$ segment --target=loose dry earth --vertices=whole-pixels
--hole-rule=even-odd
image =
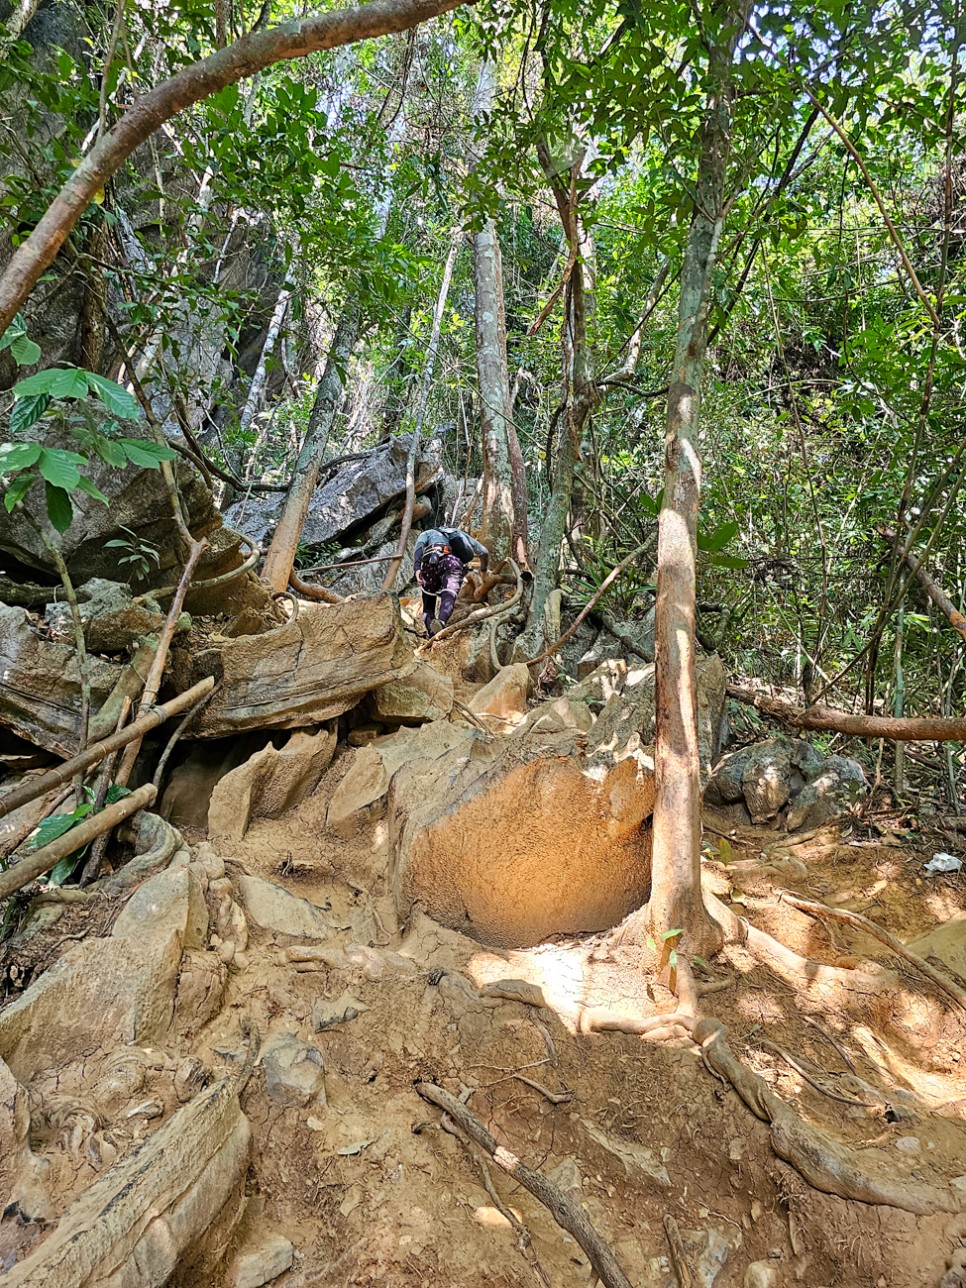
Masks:
[[[653,953],[611,949],[601,937],[549,942],[531,949],[494,950],[435,923],[418,909],[401,925],[388,886],[387,821],[371,818],[346,840],[325,829],[326,805],[349,762],[341,753],[310,798],[280,819],[255,821],[242,841],[213,849],[200,834],[185,836],[206,897],[209,926],[191,972],[182,964],[175,1023],[161,1042],[141,1042],[128,1064],[79,1037],[74,1060],[16,1075],[29,1086],[32,1152],[46,1161],[44,1221],[23,1201],[0,1222],[0,1264],[8,1268],[42,1238],[74,1198],[176,1111],[192,1089],[240,1064],[249,1020],[262,1042],[262,1055],[240,1099],[253,1131],[245,1213],[218,1265],[181,1266],[171,1282],[189,1288],[239,1286],[246,1253],[265,1269],[290,1241],[294,1259],[273,1282],[282,1285],[465,1288],[592,1284],[589,1262],[544,1207],[449,1130],[413,1086],[431,1080],[464,1099],[500,1143],[580,1202],[637,1288],[675,1288],[664,1223],[672,1215],[681,1231],[694,1284],[724,1288],[937,1288],[966,1243],[966,1215],[918,1215],[822,1195],[773,1154],[769,1131],[710,1070],[692,1044],[658,1045],[624,1034],[583,1034],[580,1015],[591,1005],[650,1012],[675,1008]],[[841,926],[829,929],[778,900],[781,888],[862,912],[910,943],[963,910],[962,879],[921,875],[931,850],[860,827],[844,842],[832,828],[803,840],[707,818],[708,883],[742,915],[815,961],[844,966],[876,958],[900,973],[898,993],[840,999],[767,969],[739,948],[695,969],[709,987],[703,1006],[728,1024],[735,1051],[808,1120],[851,1145],[860,1161],[920,1181],[960,1179],[966,1210],[966,1084],[960,1059],[964,1017],[928,981],[891,959],[883,945]],[[7,1005],[80,940],[108,936],[121,903],[67,904],[56,923],[6,952]],[[261,928],[250,905],[246,946],[229,903],[243,903],[246,875],[271,882],[321,908],[328,933],[310,939],[283,918]],[[285,1033],[320,1053],[280,1085],[273,1058]],[[98,1034],[97,1017],[78,1016],[77,1033]],[[953,922],[951,943],[966,946],[966,932]]]

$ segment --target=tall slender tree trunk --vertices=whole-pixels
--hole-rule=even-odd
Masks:
[[[240,440],[236,459],[229,462],[230,466],[241,478],[246,452],[244,437],[249,431],[260,406],[267,379],[267,363],[276,348],[292,295],[291,287],[286,281],[280,289],[255,371],[251,381],[245,403],[239,417]]]
[[[682,948],[689,956],[715,948],[718,936],[703,903],[700,872],[701,800],[695,665],[696,590],[696,542],[701,476],[698,438],[702,383],[707,346],[712,273],[725,215],[725,183],[731,131],[732,61],[739,24],[735,17],[729,29],[722,30],[710,53],[708,100],[701,131],[695,208],[682,271],[677,340],[668,398],[665,446],[666,455],[664,499],[659,522],[657,593],[655,625],[656,675],[656,797],[653,818],[652,887],[646,918],[654,934],[680,931]]]
[[[426,355],[406,468],[406,497],[398,543],[384,579],[383,588],[390,591],[393,587],[405,553],[412,522],[416,491],[416,473],[421,435],[440,342],[442,322],[461,239],[459,233],[454,233],[449,252],[446,259],[433,317],[431,333]]]
[[[573,495],[575,473],[580,453],[580,443],[586,419],[599,400],[588,339],[588,322],[595,310],[594,246],[591,237],[579,223],[575,194],[583,158],[578,160],[569,174],[555,166],[544,144],[537,147],[541,163],[555,198],[570,253],[564,290],[565,312],[562,334],[563,399],[557,425],[552,493],[546,508],[535,565],[528,623],[518,642],[517,654],[528,657],[536,655],[560,633],[553,623],[547,631],[546,615],[559,579],[560,557]]]
[[[497,561],[510,554],[514,536],[525,535],[525,514],[523,526],[515,522],[516,498],[511,448],[512,414],[509,384],[502,258],[495,219],[489,217],[474,237],[476,356],[483,448],[483,540]],[[487,59],[480,68],[473,109],[474,117],[488,116],[492,109],[497,80],[495,62]],[[525,543],[523,551],[514,548],[514,558],[526,564]]]
[[[360,314],[359,304],[353,301],[344,308],[329,350],[324,372],[317,388],[306,434],[295,468],[292,482],[262,570],[262,575],[276,594],[287,590],[300,537],[327,448],[332,427],[344,389],[343,374],[358,337]]]

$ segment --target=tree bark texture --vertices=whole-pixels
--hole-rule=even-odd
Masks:
[[[695,666],[697,525],[701,479],[698,437],[702,381],[707,345],[711,279],[725,214],[725,183],[731,128],[731,70],[734,44],[740,25],[736,19],[729,30],[721,32],[710,53],[710,86],[701,130],[695,207],[682,270],[676,347],[668,397],[664,499],[659,522],[657,591],[655,625],[656,696],[655,803],[653,818],[652,889],[646,917],[654,933],[681,930],[683,946],[688,955],[708,949],[713,933],[701,896],[700,847],[700,811],[701,799]]]
[[[330,348],[324,372],[317,388],[306,434],[295,468],[291,485],[262,570],[262,576],[270,585],[274,593],[282,593],[287,589],[298,545],[329,439],[332,426],[344,388],[343,373],[358,337],[360,311],[357,303],[351,302],[345,308],[339,320]]]
[[[483,512],[482,539],[499,562],[509,555],[514,534],[515,496],[510,441],[512,414],[509,384],[502,258],[495,219],[490,216],[473,238],[475,282],[476,360],[483,447]],[[495,63],[489,59],[481,65],[473,109],[474,117],[487,117],[492,110],[497,80]]]
[[[73,172],[26,241],[16,250],[0,280],[0,331],[2,335],[40,277],[53,260],[85,208],[136,147],[162,125],[184,109],[273,64],[385,34],[407,30],[457,7],[466,0],[372,0],[366,4],[284,23],[269,30],[253,31],[230,45],[178,72],[136,101],[112,130],[102,136]]]

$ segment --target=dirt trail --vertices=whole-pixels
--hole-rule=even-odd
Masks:
[[[636,1288],[677,1288],[664,1228],[667,1215],[679,1225],[694,1284],[718,1288],[936,1288],[966,1231],[966,1218],[924,1216],[823,1196],[774,1155],[768,1128],[752,1117],[731,1088],[713,1077],[691,1045],[656,1045],[627,1035],[579,1033],[581,1010],[593,1004],[671,1010],[675,1002],[640,955],[606,953],[597,940],[558,940],[530,950],[490,950],[416,912],[401,926],[387,888],[387,825],[375,818],[343,840],[324,827],[326,806],[349,761],[338,756],[312,797],[280,819],[254,822],[243,841],[213,849],[198,835],[183,838],[208,868],[209,947],[230,962],[215,1003],[145,1056],[146,1072],[112,1119],[81,1126],[77,1103],[51,1117],[35,1149],[60,1158],[55,1218],[101,1171],[104,1139],[122,1156],[148,1128],[131,1112],[154,1099],[163,1120],[177,1107],[176,1081],[192,1058],[213,1078],[233,1066],[244,1020],[260,1033],[263,1054],[241,1098],[252,1132],[247,1209],[219,1268],[177,1274],[181,1288],[234,1288],[233,1257],[280,1235],[295,1249],[291,1266],[271,1282],[281,1285],[464,1288],[548,1284],[561,1288],[593,1282],[588,1260],[539,1203],[441,1126],[441,1114],[417,1096],[414,1083],[431,1080],[460,1096],[502,1144],[578,1199]],[[958,1056],[963,1024],[924,980],[902,970],[898,1004],[885,1016],[876,997],[852,999],[838,1011],[804,982],[786,982],[737,949],[703,971],[707,1009],[728,1023],[737,1053],[804,1116],[869,1158],[877,1147],[917,1181],[966,1174],[965,1086]],[[774,898],[781,886],[865,912],[908,941],[964,906],[959,878],[922,879],[922,855],[881,843],[840,843],[831,831],[806,841],[748,828],[731,832],[730,849],[708,831],[708,880],[733,909],[817,960],[842,966],[866,957],[889,960],[881,945],[815,922]],[[224,894],[240,895],[246,876],[270,881],[320,909],[329,929],[322,947],[250,921],[247,947],[225,948]],[[67,950],[73,937],[110,932],[104,908],[69,907],[57,925],[30,940],[30,953],[16,967],[21,985]],[[300,1104],[272,1082],[270,1057],[284,1033],[317,1050],[324,1070],[324,1093]],[[85,1084],[78,1073],[30,1085],[35,1100]],[[522,1001],[520,980],[541,988],[545,1006],[533,991]],[[512,1228],[500,1207],[513,1212],[529,1237]],[[22,1229],[20,1251],[42,1231]]]

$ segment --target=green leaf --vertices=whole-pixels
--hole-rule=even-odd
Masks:
[[[747,567],[749,561],[745,559],[735,556],[711,555],[709,561],[712,565],[720,567],[739,570]]]
[[[681,936],[683,933],[683,929],[672,929],[662,933],[662,939],[665,941]]]
[[[53,371],[54,378],[51,383],[49,391],[52,397],[70,397],[77,398],[86,397],[88,393],[88,387],[85,372],[77,368],[60,368]]]
[[[692,958],[692,964],[693,966],[706,971],[709,969],[705,960],[700,956],[696,956]]]
[[[31,471],[20,475],[11,482],[4,494],[4,505],[6,510],[9,514],[37,480],[36,472]]]
[[[108,498],[88,477],[80,476],[77,487],[81,491],[106,505],[110,503]]]
[[[139,404],[134,396],[115,382],[95,373],[85,372],[86,380],[89,387],[113,414],[123,418],[136,418],[139,414]]]
[[[48,884],[52,886],[61,886],[72,874],[76,868],[82,856],[83,851],[77,851],[60,860],[51,871],[48,878]]]
[[[24,334],[15,338],[10,345],[11,352],[18,365],[31,365],[39,361],[41,354],[41,347]]]
[[[108,789],[105,799],[105,804],[110,805],[130,794],[131,789],[125,786],[114,783]]]
[[[697,536],[697,544],[699,549],[706,552],[716,552],[720,550],[732,540],[737,533],[739,526],[739,522],[735,520],[718,526],[711,535],[705,535],[699,532]]]
[[[56,487],[69,491],[77,487],[80,480],[79,466],[86,464],[86,458],[79,454],[62,449],[43,448],[39,460],[40,472],[47,482]]]
[[[107,464],[117,469],[124,468],[128,463],[128,457],[123,447],[118,443],[103,436],[98,436],[97,442],[93,443],[93,448],[97,455]]]
[[[723,837],[719,839],[718,850],[718,859],[725,867],[734,861],[734,851],[730,841]]]
[[[16,397],[46,393],[53,397],[73,396],[78,397],[86,395],[87,385],[83,372],[75,368],[51,368],[34,374],[14,385],[14,393]]]
[[[47,845],[61,837],[91,812],[93,807],[89,804],[83,804],[70,813],[60,813],[50,815],[43,819],[34,832],[28,844],[28,848],[35,850]]]
[[[669,966],[673,969],[676,968],[678,959],[678,954],[676,949],[672,949],[669,954],[668,961]]]
[[[56,530],[61,533],[65,532],[72,522],[73,510],[68,492],[47,482],[45,486],[48,517]]]
[[[12,434],[16,435],[21,433],[39,420],[46,410],[50,402],[50,396],[47,392],[17,398],[13,405],[10,415],[9,427]]]
[[[0,352],[10,347],[22,336],[26,335],[26,325],[22,314],[17,313],[12,321],[0,337]]]
[[[26,468],[36,463],[41,454],[41,448],[39,444],[22,443],[5,443],[0,448],[0,475],[6,474]]]
[[[174,459],[176,454],[173,450],[163,445],[143,440],[126,438],[120,440],[130,462],[143,468],[158,469],[162,461]]]

